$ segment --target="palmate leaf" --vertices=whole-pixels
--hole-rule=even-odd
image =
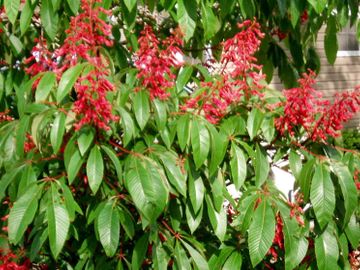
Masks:
[[[260,263],[268,251],[272,244],[275,234],[275,216],[270,204],[267,200],[263,199],[255,211],[252,221],[249,228],[248,236],[248,240],[249,250],[251,262],[254,267]]]

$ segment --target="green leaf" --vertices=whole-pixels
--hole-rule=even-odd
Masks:
[[[360,228],[359,223],[355,214],[350,218],[350,221],[345,229],[345,232],[347,237],[353,248],[353,249],[357,249],[359,247],[360,237]]]
[[[165,128],[167,119],[167,111],[165,102],[157,99],[155,99],[151,102],[153,102],[155,111],[155,119],[158,130],[162,130]]]
[[[177,16],[179,25],[181,30],[184,34],[184,38],[186,42],[190,40],[190,39],[193,35],[195,31],[196,26],[197,10],[197,5],[196,1],[190,0],[178,0]]]
[[[283,203],[278,203],[279,208],[281,215],[283,223],[283,229],[285,252],[285,269],[293,269],[299,265],[302,261],[306,255],[308,247],[308,242],[306,238],[298,233],[299,229],[299,225],[296,220],[296,219],[291,217],[290,209],[287,204]]]
[[[175,263],[176,269],[179,269],[183,270],[188,269],[192,269],[188,258],[186,252],[182,247],[179,241],[176,241],[175,248],[174,256],[175,258]]]
[[[348,168],[349,167],[344,166],[344,165],[333,162],[331,165],[331,167],[335,174],[337,175],[339,184],[342,192],[342,196],[344,200],[345,208],[345,215],[343,220],[342,220],[344,228],[347,225],[357,206],[358,196],[357,190],[351,174]]]
[[[114,201],[108,201],[101,210],[96,220],[97,224],[96,228],[97,228],[99,235],[100,241],[104,249],[107,256],[110,257],[114,256],[118,247],[119,243],[120,233],[120,220],[118,210],[114,206]]]
[[[104,165],[103,160],[100,149],[98,145],[95,145],[92,149],[89,155],[86,166],[86,173],[87,175],[90,188],[92,190],[93,194],[96,194],[102,182],[104,173]]]
[[[231,158],[230,163],[232,179],[236,189],[239,190],[241,186],[242,186],[246,178],[247,172],[247,164],[246,157],[242,150],[237,146],[233,143],[232,142],[231,149]]]
[[[13,24],[15,23],[19,11],[20,5],[20,0],[4,0],[4,5],[6,14],[10,22]]]
[[[184,87],[187,83],[191,77],[191,76],[193,72],[193,67],[191,66],[186,66],[182,68],[181,69],[176,79],[176,85],[178,92],[182,91]]]
[[[71,184],[73,182],[77,175],[84,161],[84,160],[81,155],[79,150],[76,148],[71,157],[67,168],[68,180],[69,184]]]
[[[189,141],[190,133],[190,119],[188,114],[184,114],[186,115],[182,115],[177,121],[177,134],[179,145],[182,151],[184,151],[184,150],[187,145]]]
[[[212,269],[222,269],[223,264],[225,263],[227,259],[235,249],[235,248],[231,246],[227,246],[223,245],[219,253],[214,253],[208,262],[209,264],[209,268]]]
[[[126,233],[130,239],[134,239],[133,238],[135,234],[134,221],[132,216],[127,208],[123,207],[119,208],[119,216],[121,225],[124,229]]]
[[[78,78],[83,70],[84,64],[77,64],[76,66],[72,67],[65,71],[60,80],[57,92],[57,96],[56,99],[59,104],[68,94],[69,94]]]
[[[29,225],[33,220],[37,211],[38,205],[38,195],[41,190],[41,186],[33,185],[28,188],[27,192],[22,195],[14,204],[10,211],[8,222],[8,233],[10,242],[16,244],[20,241],[24,233]]]
[[[324,228],[326,225],[332,218],[335,208],[335,192],[328,168],[324,164],[320,164],[315,168],[315,172],[312,181],[310,193],[310,199],[312,203],[314,210],[316,218],[321,228]]]
[[[308,4],[309,2],[313,7],[315,9],[316,13],[320,14],[324,9],[328,3],[328,1],[326,0],[308,0]]]
[[[104,145],[101,146],[101,147],[108,157],[109,157],[113,164],[115,168],[116,172],[117,175],[120,183],[122,183],[122,167],[120,161],[115,152],[115,151],[108,147]]]
[[[45,101],[56,82],[56,77],[55,73],[51,72],[46,72],[40,80],[35,93],[35,98],[36,102],[38,102]]]
[[[264,115],[259,109],[255,108],[253,108],[249,115],[247,122],[247,128],[250,138],[250,140],[254,140],[253,139],[257,134],[259,129],[260,129],[264,116]]]
[[[164,152],[159,154],[159,156],[165,168],[166,172],[166,174],[168,177],[169,182],[175,187],[177,191],[185,197],[186,197],[187,188],[186,183],[187,177],[187,173],[185,169],[181,167],[180,163],[180,159],[175,152],[171,152],[167,151],[169,152]]]
[[[186,215],[187,223],[189,227],[191,234],[195,233],[194,232],[198,227],[199,226],[202,219],[203,213],[203,205],[201,205],[199,210],[197,211],[199,212],[194,212],[192,205],[188,202],[186,205],[185,213]]]
[[[24,48],[24,47],[20,39],[13,34],[12,33],[9,37],[9,39],[13,52],[15,55],[16,56],[20,55]]]
[[[327,59],[330,64],[334,64],[336,59],[338,49],[337,32],[336,19],[333,15],[329,20],[327,26],[324,41],[324,46]]]
[[[137,0],[123,0],[125,5],[129,11],[132,11],[133,9],[137,4]]]
[[[133,110],[135,114],[135,117],[138,123],[141,130],[143,130],[150,117],[150,112],[149,97],[147,92],[145,91],[138,91],[135,95],[133,101]]]
[[[327,227],[327,228],[321,235],[316,238],[315,239],[315,249],[316,259],[317,265],[319,270],[338,269],[337,260],[338,262],[339,254],[339,250],[337,240],[333,232],[329,231],[329,227]]]
[[[275,133],[274,117],[265,117],[261,126],[261,129],[264,136],[267,141],[267,142],[271,143],[274,137]]]
[[[301,2],[304,0],[293,0],[291,1],[290,2],[290,11],[289,11],[291,15],[291,23],[294,29],[295,29],[296,26],[298,22],[301,15]]]
[[[299,179],[300,174],[302,170],[302,162],[300,156],[296,151],[292,150],[291,149],[289,156],[289,163],[291,171],[296,179]]]
[[[50,249],[55,259],[57,258],[61,251],[65,243],[69,229],[70,224],[70,220],[69,215],[66,209],[63,205],[59,203],[61,199],[58,192],[52,192],[52,197],[50,202],[48,205],[47,210],[48,228]],[[54,187],[52,184],[52,188]]]
[[[197,213],[200,209],[203,203],[205,192],[205,187],[202,179],[199,173],[197,172],[191,172],[189,175],[188,186],[189,184],[189,196],[194,212]]]
[[[228,136],[222,131],[218,132],[214,126],[210,125],[208,125],[208,129],[210,133],[211,141],[211,155],[209,169],[209,175],[211,176],[217,171],[219,166],[223,161],[226,154],[227,147],[229,142]]]
[[[278,7],[280,12],[281,17],[284,17],[287,9],[287,1],[285,0],[277,0]]]
[[[42,25],[44,28],[46,33],[52,41],[53,40],[54,40],[57,33],[58,24],[59,18],[58,14],[54,11],[53,6],[51,0],[42,0],[41,4],[40,15]]]
[[[227,217],[223,207],[221,207],[219,212],[217,212],[214,206],[210,197],[210,196],[206,195],[205,198],[206,199],[208,216],[212,227],[216,236],[218,237],[220,241],[223,241],[225,237],[227,226]]]
[[[194,248],[183,240],[180,239],[181,242],[185,247],[188,251],[194,262],[197,267],[197,269],[202,270],[208,270],[209,268],[208,264],[204,257]]]
[[[251,19],[254,17],[255,13],[255,5],[253,0],[239,0],[240,4],[241,12],[242,13],[244,17]]]
[[[29,127],[30,121],[30,116],[26,115],[20,119],[16,135],[16,152],[19,157],[23,157],[24,153],[24,145],[26,138],[26,134]]]
[[[125,185],[135,205],[145,218],[152,222],[161,214],[168,200],[168,191],[164,183],[166,180],[164,175],[159,166],[156,164],[140,160],[136,157],[131,159],[131,163],[125,175]]]
[[[145,258],[146,253],[148,246],[149,237],[147,233],[146,233],[137,241],[133,250],[132,259],[132,269],[134,270],[138,270],[140,269]]]
[[[161,270],[167,270],[168,268],[168,257],[166,252],[162,244],[157,244],[155,247],[152,258],[153,260],[154,269]]]
[[[21,12],[20,19],[20,26],[21,36],[23,36],[26,32],[28,28],[30,25],[34,10],[35,5],[33,5],[31,4],[31,0],[26,0],[25,4]]]
[[[270,167],[269,163],[267,159],[267,155],[264,149],[257,144],[256,146],[255,161],[255,182],[257,187],[260,187],[267,179],[269,174],[270,168]]]
[[[74,15],[77,14],[78,10],[80,6],[80,0],[67,0],[67,2],[71,10]]]
[[[240,228],[241,233],[245,233],[248,229],[253,217],[255,206],[257,202],[259,199],[259,195],[257,194],[253,194],[248,196],[243,195],[238,205],[240,215],[234,220],[234,223],[238,223]]]
[[[58,152],[61,147],[65,130],[65,123],[66,117],[65,113],[59,111],[56,116],[51,129],[50,136],[50,141],[55,154]]]
[[[222,270],[228,270],[237,269],[241,269],[242,263],[242,254],[238,251],[236,250],[231,253],[231,254],[228,258],[223,266]]]
[[[251,262],[254,267],[261,262],[271,246],[275,235],[275,217],[272,209],[270,205],[264,198],[256,209],[254,213],[253,219],[250,225],[248,235],[249,250]]]
[[[219,30],[221,26],[219,21],[215,14],[214,13],[211,6],[207,4],[204,4],[204,2],[201,2],[201,14],[204,30],[204,36],[206,40],[208,40],[215,36],[215,35]]]
[[[192,121],[191,130],[191,136],[192,152],[196,168],[198,170],[205,161],[206,160],[209,153],[210,147],[210,136],[208,131],[204,124],[200,121],[199,121],[195,119]]]
[[[123,142],[124,146],[127,146],[128,144],[135,135],[135,124],[133,119],[129,113],[124,109],[122,108],[118,108],[121,118],[121,123],[122,127],[124,130],[123,138]]]
[[[302,168],[298,179],[297,177],[296,179],[299,183],[300,189],[302,193],[304,196],[304,201],[308,201],[310,193],[311,181],[313,174],[314,166],[316,159],[310,159],[312,160],[308,160]]]
[[[80,132],[80,134],[77,140],[79,150],[81,155],[84,156],[84,155],[90,147],[93,142],[95,136],[95,132],[92,128],[88,128],[84,129],[84,127]]]

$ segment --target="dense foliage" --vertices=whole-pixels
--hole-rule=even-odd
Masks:
[[[316,71],[319,67],[313,41],[322,24],[327,23],[325,46],[328,59],[333,62],[336,55],[336,31],[348,23],[357,23],[358,1],[287,1],[283,0],[241,1],[146,1],[54,0],[31,1],[3,0],[0,15],[0,38],[2,42],[0,82],[0,211],[2,227],[0,269],[28,269],[32,263],[42,267],[72,269],[249,269],[349,269],[349,254],[359,246],[358,199],[360,153],[331,145],[327,140],[340,135],[343,123],[360,110],[360,88],[340,93],[332,100],[325,100],[314,89]],[[288,161],[288,170],[295,177],[294,192],[282,194],[273,183],[271,169]],[[271,77],[273,67],[277,67],[285,84],[296,86],[281,93],[267,88],[265,73]],[[230,187],[236,190],[237,196],[229,192]],[[290,58],[283,50],[290,48]]]

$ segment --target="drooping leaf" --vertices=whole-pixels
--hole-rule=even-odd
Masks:
[[[328,168],[323,164],[319,164],[315,169],[315,173],[312,179],[310,194],[310,198],[313,206],[316,218],[321,228],[324,228],[331,219],[333,215],[335,208],[335,193],[334,186],[332,182]]]
[[[142,263],[144,261],[146,253],[148,246],[148,234],[145,234],[137,241],[133,250],[132,259],[132,269],[137,270],[141,269]]]
[[[203,203],[205,192],[205,187],[202,179],[200,175],[196,172],[193,172],[189,174],[188,186],[189,192],[189,196],[194,212],[197,213],[201,207]]]
[[[104,165],[102,155],[99,146],[95,145],[92,149],[89,155],[86,166],[86,173],[87,175],[90,188],[95,195],[97,192],[103,180],[104,170]]]
[[[214,230],[215,235],[219,238],[219,240],[223,241],[226,233],[227,225],[227,217],[223,207],[221,207],[219,212],[217,211],[216,210],[214,206],[210,197],[210,196],[206,195],[205,198],[206,199],[208,216],[212,227]]]
[[[344,200],[345,208],[346,212],[345,213],[343,222],[343,226],[346,226],[350,219],[356,209],[358,199],[358,195],[357,190],[355,184],[353,180],[353,177],[347,167],[341,164],[338,164],[334,162],[331,167],[335,174],[337,175],[339,184],[342,192],[342,196]]]
[[[63,137],[65,132],[65,125],[66,115],[62,112],[58,112],[53,123],[53,125],[50,134],[50,139],[53,150],[55,154],[59,151],[63,141]]]
[[[223,161],[226,154],[227,147],[229,142],[229,140],[225,133],[222,131],[218,132],[212,125],[208,125],[208,129],[210,133],[211,141],[211,146],[210,150],[211,154],[210,156],[209,173],[211,177],[217,170],[219,166]]]
[[[205,161],[206,160],[209,153],[210,147],[210,136],[208,131],[204,124],[200,121],[195,119],[192,121],[191,130],[191,138],[192,152],[196,168],[199,169],[201,166]]]
[[[115,151],[108,147],[109,146],[102,145],[101,147],[102,149],[110,159],[115,167],[116,173],[119,179],[119,182],[123,183],[122,182],[122,166],[119,159],[116,154]]]
[[[76,81],[80,75],[83,69],[84,65],[85,64],[76,64],[78,65],[72,67],[65,71],[60,80],[57,92],[56,100],[59,103],[69,94],[73,87]]]
[[[191,77],[191,76],[193,72],[193,67],[189,66],[184,66],[180,71],[178,77],[177,75],[176,84],[177,90],[178,92],[182,91],[184,87],[187,83]]]
[[[232,179],[236,189],[239,190],[240,188],[243,184],[245,180],[247,173],[247,166],[246,159],[245,155],[241,149],[233,143],[232,142],[231,149],[231,155],[232,157],[230,161]]]
[[[137,2],[137,0],[124,0],[125,5],[129,11],[132,11],[135,6],[136,8]]]
[[[31,23],[31,19],[33,15],[35,5],[32,5],[31,0],[26,0],[25,4],[21,12],[20,19],[20,27],[21,35],[23,36],[26,32]],[[17,1],[12,1],[15,2]]]
[[[110,257],[114,256],[118,247],[120,234],[120,220],[118,211],[114,205],[114,201],[108,201],[101,210],[96,220],[97,224],[97,228],[99,235],[100,241],[104,249],[107,256]]]
[[[187,223],[189,227],[191,233],[195,233],[194,232],[198,227],[199,226],[202,219],[203,213],[203,209],[202,205],[201,205],[199,210],[196,213],[193,209],[192,205],[188,202],[186,205],[185,213],[186,215]]]
[[[55,73],[51,72],[46,72],[40,80],[35,93],[35,98],[36,102],[40,102],[46,100],[56,81],[56,77]]]
[[[335,62],[338,49],[337,32],[336,20],[334,16],[331,16],[329,20],[327,26],[324,41],[324,46],[327,59],[330,64],[334,64]]]
[[[60,195],[56,192],[52,192],[52,197],[50,203],[48,204],[47,211],[48,226],[49,240],[50,248],[54,258],[58,257],[65,243],[68,233],[70,224],[70,220],[68,212],[64,205],[60,204]],[[52,187],[53,189],[53,184]]]
[[[57,13],[55,11],[53,7],[52,2],[51,0],[42,0],[41,4],[40,15],[41,21],[46,33],[52,41],[55,37],[57,32],[59,17]]]
[[[38,197],[41,187],[37,185],[33,185],[28,188],[27,192],[22,195],[14,204],[10,211],[8,222],[8,229],[9,241],[14,244],[19,243],[25,231],[34,218],[37,211],[38,203]]]
[[[191,257],[192,257],[195,264],[199,270],[205,270],[209,269],[208,263],[207,262],[203,256],[204,255],[201,255],[199,251],[198,251],[186,242],[184,240],[180,240],[181,242],[185,247],[188,251]]]
[[[82,156],[84,156],[84,155],[90,147],[94,139],[95,135],[95,133],[93,129],[85,129],[83,128],[80,132],[80,134],[77,140],[78,146],[79,149]]]
[[[156,123],[159,130],[163,130],[164,129],[166,125],[167,115],[167,110],[166,105],[164,102],[157,99],[155,99],[151,102],[154,104],[155,118]]]
[[[221,25],[217,17],[214,13],[210,5],[204,4],[204,2],[202,2],[201,7],[201,12],[204,29],[204,35],[206,40],[208,40],[212,38],[217,33],[221,26]]]
[[[80,0],[67,0],[67,2],[73,14],[77,14],[78,10],[80,6]]]
[[[196,25],[196,20],[197,16],[196,12],[197,8],[197,4],[196,1],[188,0],[179,0],[177,3],[178,7],[177,8],[177,16],[179,25],[181,30],[184,34],[185,42],[189,41],[192,37],[195,31]]]
[[[308,160],[302,168],[298,179],[297,177],[296,179],[299,183],[300,189],[304,197],[304,201],[307,201],[310,195],[311,180],[313,176],[314,166],[316,159],[310,159],[312,160]]]
[[[267,155],[263,148],[259,146],[259,144],[256,145],[255,164],[255,181],[257,186],[260,187],[267,179],[269,174],[270,168],[270,167],[269,163],[267,159]]]
[[[4,0],[4,5],[6,14],[10,22],[13,24],[15,23],[19,11],[20,5],[20,0]]]
[[[147,92],[143,91],[138,91],[135,95],[133,101],[133,102],[135,117],[139,126],[141,130],[144,129],[144,128],[148,121],[150,116],[150,112],[149,97]]]
[[[184,150],[187,145],[189,141],[190,135],[190,121],[188,113],[180,117],[177,122],[177,136],[180,147],[183,152]]]
[[[124,130],[123,137],[123,142],[124,146],[127,146],[128,144],[135,135],[135,124],[133,119],[131,116],[126,110],[122,108],[118,108],[121,118],[121,125]]]
[[[227,259],[223,266],[222,270],[228,270],[237,269],[241,269],[242,265],[242,254],[238,251],[233,251],[229,257]]]
[[[254,267],[261,262],[271,246],[275,235],[275,218],[274,213],[271,206],[267,200],[263,199],[256,209],[254,213],[253,219],[250,225],[248,235],[249,235],[248,240],[249,250],[251,262]]]
[[[259,109],[255,108],[253,108],[250,113],[247,122],[247,130],[249,134],[251,140],[256,136],[261,126],[262,120],[263,122],[264,115]]]
[[[334,234],[329,230],[329,226],[321,235],[316,238],[315,239],[315,250],[317,265],[319,270],[337,269],[338,267],[337,263],[339,255],[339,250],[337,240]]]
[[[326,6],[328,2],[326,1],[328,0],[308,0],[308,1],[313,7],[318,14],[322,13],[322,12]]]

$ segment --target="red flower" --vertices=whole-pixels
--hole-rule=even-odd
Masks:
[[[149,90],[151,98],[167,99],[170,94],[167,90],[174,86],[175,75],[171,71],[171,67],[179,67],[184,63],[181,61],[182,53],[178,46],[182,45],[182,41],[176,36],[171,36],[163,41],[162,40],[161,44],[164,49],[160,48],[160,42],[155,35],[152,28],[148,25],[145,26],[141,33],[139,40],[139,49],[135,54],[137,58],[135,61],[135,65],[139,72],[137,76],[141,81],[142,85]]]
[[[292,137],[295,133],[293,128],[302,127],[305,131],[310,139],[314,141],[321,139],[326,140],[327,136],[335,137],[339,136],[339,132],[343,127],[342,123],[347,121],[353,117],[360,109],[360,89],[358,86],[353,92],[346,92],[338,93],[333,104],[328,100],[323,100],[320,92],[316,91],[313,87],[315,83],[315,73],[309,70],[309,74],[304,74],[303,78],[299,79],[300,87],[283,91],[287,101],[280,105],[284,105],[284,115],[276,119],[275,123],[278,130],[283,134],[287,131]]]
[[[213,124],[217,123],[230,111],[230,107],[235,104],[239,104],[243,98],[248,99],[253,95],[262,96],[261,91],[264,88],[260,81],[265,77],[259,73],[261,66],[255,64],[256,59],[254,55],[259,48],[261,42],[260,40],[264,35],[260,30],[260,24],[247,20],[237,26],[242,30],[232,38],[223,43],[223,54],[221,58],[222,69],[220,78],[213,82],[202,83],[203,89],[201,94],[189,99],[184,106],[180,107],[184,110],[193,109],[197,109],[198,113],[203,113],[206,119]]]

